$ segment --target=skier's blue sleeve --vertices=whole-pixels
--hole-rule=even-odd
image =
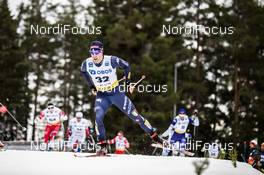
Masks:
[[[177,123],[177,119],[175,117],[171,123],[171,126],[173,126]]]
[[[191,117],[187,118],[189,119],[189,123],[193,124],[194,122],[194,121]]]
[[[87,70],[86,65],[86,61],[84,61],[81,66],[81,71],[80,71],[82,76],[84,77],[90,89],[95,89],[96,91],[96,88],[89,74],[86,70]]]
[[[120,58],[119,58],[115,56],[111,56],[111,64],[113,68],[120,68],[124,70],[124,75],[126,79],[126,84],[129,85],[131,81],[130,80],[130,76],[131,72],[130,74],[131,69],[129,63]]]

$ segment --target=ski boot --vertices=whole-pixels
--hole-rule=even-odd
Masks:
[[[5,146],[0,140],[0,151],[3,151],[4,150],[4,146]]]
[[[160,137],[156,131],[155,129],[150,135],[151,139],[155,142],[159,144],[163,145],[164,140]]]
[[[98,145],[99,147],[96,151],[96,155],[99,156],[106,156],[107,154],[107,141],[106,140],[104,141],[99,141]]]

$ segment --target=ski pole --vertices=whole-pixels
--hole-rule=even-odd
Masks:
[[[7,112],[13,119],[22,129],[24,131],[26,131],[26,128],[21,125],[14,116],[10,113],[8,109],[6,109]],[[1,106],[5,106],[1,103],[0,104]]]
[[[146,78],[145,74],[144,76],[143,74],[140,79],[131,87],[134,88],[140,83],[140,82]]]
[[[246,160],[244,156],[243,155],[242,153],[241,156],[244,162],[246,162]]]
[[[243,146],[244,147],[243,150],[244,162],[246,162],[246,150],[247,144],[245,140]]]
[[[194,124],[193,136],[195,140],[196,138],[196,126]],[[195,119],[196,116],[197,118],[198,111],[196,108],[193,113],[194,119]]]
[[[132,154],[126,149],[125,147],[125,152],[128,154]]]
[[[109,154],[110,153],[112,153],[111,146],[112,145],[108,145]]]
[[[118,82],[120,82],[126,79],[124,76],[123,78],[119,79]]]
[[[156,146],[152,153],[153,156],[156,152],[157,148]]]
[[[193,135],[193,139],[196,144],[196,127],[194,124]],[[194,121],[196,116],[197,118],[198,111],[196,108],[193,113],[194,117]],[[195,156],[197,156],[198,150],[195,150]]]

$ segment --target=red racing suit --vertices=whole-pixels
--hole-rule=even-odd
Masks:
[[[47,124],[45,128],[44,141],[46,143],[48,143],[49,140],[53,140],[58,133],[59,131],[61,126],[61,122],[62,122],[68,119],[64,112],[60,109],[56,107],[53,108],[55,109],[49,110],[50,109],[46,109],[42,111],[41,111],[39,116],[40,120],[44,120],[44,118],[47,122]]]

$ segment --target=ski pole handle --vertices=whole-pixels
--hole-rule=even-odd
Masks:
[[[198,110],[196,108],[193,112],[193,115],[196,116],[198,115]]]

